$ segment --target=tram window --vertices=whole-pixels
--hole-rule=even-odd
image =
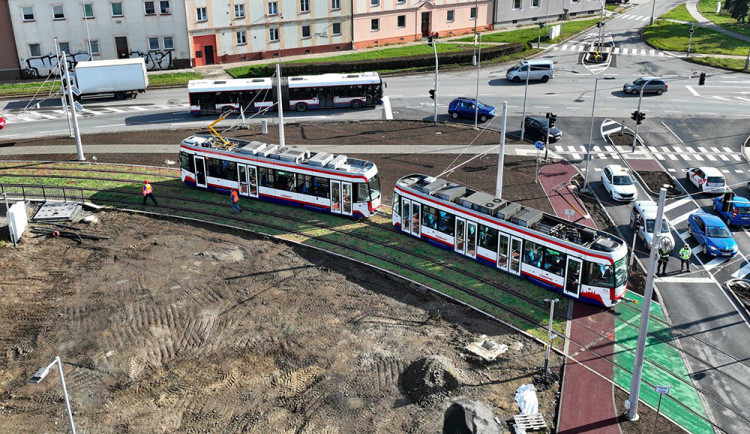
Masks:
[[[401,197],[399,193],[395,192],[394,191],[393,201],[393,205],[392,210],[393,214],[400,215],[400,209]]]
[[[613,287],[614,280],[613,278],[612,267],[608,265],[594,263],[586,261],[584,268],[584,279],[583,284],[609,288]]]
[[[564,264],[566,255],[560,252],[550,248],[545,248],[544,259],[544,270],[557,275],[562,276],[564,273]]]
[[[423,215],[422,218],[422,225],[429,228],[436,230],[438,226],[437,209],[429,206],[425,205],[422,210]]]
[[[451,214],[444,211],[439,211],[438,216],[438,231],[450,236],[454,236],[455,232],[455,217]]]
[[[313,194],[318,197],[329,198],[329,180],[325,178],[318,177],[314,177],[313,185],[314,189]]]
[[[494,251],[497,246],[497,239],[498,231],[495,229],[479,224],[479,246],[483,248],[489,249]]]
[[[191,155],[181,151],[179,155],[180,163],[180,167],[184,170],[194,173],[193,159]]]
[[[367,184],[363,183],[358,183],[356,184],[354,200],[356,202],[367,202],[369,197],[368,191]]]
[[[260,179],[261,183],[259,184],[263,187],[269,187],[274,188],[274,181],[273,170],[268,168],[263,167],[259,167],[258,172],[259,170]]]
[[[292,191],[294,188],[294,174],[289,172],[283,171],[275,171],[275,183],[274,188],[281,190]]]
[[[237,176],[236,163],[214,158],[208,158],[208,170],[209,176],[216,178],[232,181],[237,181]]]
[[[531,241],[526,240],[524,243],[524,250],[525,252],[523,260],[524,263],[533,266],[537,268],[542,268],[543,257],[544,251],[544,247],[538,244]]]
[[[368,181],[369,192],[368,194],[370,195],[369,200],[376,200],[380,198],[381,192],[380,180],[378,175],[376,174],[373,178]]]
[[[312,182],[313,177],[310,175],[296,174],[296,188],[297,192],[305,194],[310,194],[312,191]]]

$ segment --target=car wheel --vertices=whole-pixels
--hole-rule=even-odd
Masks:
[[[731,222],[731,218],[730,217],[726,217],[726,221],[725,222],[728,228],[730,228],[732,224]]]
[[[657,89],[656,92],[657,95],[659,95],[663,94],[663,90],[661,89]]]
[[[479,117],[479,121],[483,123],[487,121],[487,119],[488,119],[486,115],[480,115]]]
[[[544,83],[545,83],[549,81],[549,76],[546,76],[546,75],[542,77],[541,81]]]
[[[514,77],[513,77],[512,81],[518,83],[516,82],[520,82],[520,77],[516,76]]]
[[[450,114],[453,119],[458,119],[459,116],[457,112],[453,112],[451,113]]]
[[[303,112],[307,110],[307,104],[306,104],[302,102],[298,102],[296,105],[296,111],[301,112]]]
[[[632,89],[630,93],[633,95],[638,95],[639,91],[636,89]]]

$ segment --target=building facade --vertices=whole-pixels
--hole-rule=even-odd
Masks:
[[[598,0],[497,0],[494,18],[495,28],[513,27],[518,25],[562,20],[579,16],[598,14],[602,7]]]
[[[17,80],[21,78],[19,61],[14,40],[15,40],[8,2],[4,0],[0,0],[0,41],[4,41],[0,46],[0,81]]]
[[[196,66],[273,58],[280,56],[351,50],[351,2],[346,0],[235,0],[231,1],[199,0],[186,0],[187,22],[192,65]]]
[[[45,77],[56,65],[56,42],[61,51],[65,51],[72,65],[79,61],[137,57],[144,57],[150,70],[189,67],[189,50],[184,2],[180,0],[146,1],[132,1],[9,0],[8,4],[15,37],[15,43],[22,75],[26,77]]]
[[[456,0],[353,0],[354,8],[353,12],[354,30],[353,38],[355,49],[360,48],[410,42],[430,36],[452,36],[489,30],[493,28],[492,20],[493,0],[472,1]]]

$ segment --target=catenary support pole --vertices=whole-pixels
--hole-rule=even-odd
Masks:
[[[76,434],[73,418],[68,395],[65,381],[62,368],[62,363],[58,355],[55,360],[58,367],[58,371],[63,391],[66,408],[69,422],[72,434]]]
[[[279,145],[283,147],[285,144],[284,121],[283,114],[283,99],[281,89],[281,67],[280,63],[276,66],[277,86],[278,103],[279,123]]]
[[[522,115],[522,125],[521,136],[520,141],[524,141],[525,130],[526,108],[528,89],[529,80],[530,72],[530,64],[526,64],[527,71],[526,69],[527,75],[525,85],[525,90],[524,95]]]
[[[507,109],[507,101],[503,101],[502,115],[500,135],[500,144],[498,166],[496,180],[496,192],[495,197],[502,200],[502,196],[504,165],[505,141],[506,131]]]
[[[646,340],[648,333],[648,326],[653,288],[653,284],[657,263],[657,258],[663,219],[666,194],[666,188],[662,187],[660,191],[658,207],[655,223],[654,233],[652,241],[647,274],[647,279],[643,298],[639,331],[629,397],[625,404],[627,411],[626,415],[629,420],[638,420],[638,407]]]
[[[478,130],[478,118],[479,96],[479,89],[480,73],[481,51],[481,34],[476,34],[475,35],[475,41],[478,35],[479,41],[479,45],[476,64],[477,68],[476,92],[475,116],[474,128]]]
[[[595,87],[593,97],[592,110],[590,126],[590,134],[587,149],[585,171],[584,181],[584,185],[582,191],[586,192],[588,190],[589,170],[589,165],[591,158],[591,151],[593,136],[594,120],[596,103],[596,99],[598,87],[598,82],[599,78],[597,77],[595,80]]]
[[[67,86],[68,101],[70,104],[70,110],[77,151],[77,157],[78,161],[84,161],[85,157],[83,152],[82,145],[76,112],[70,75],[67,66],[66,53],[62,51],[62,59]]]

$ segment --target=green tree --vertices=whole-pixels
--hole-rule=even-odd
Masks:
[[[727,6],[728,9],[732,18],[736,19],[739,23],[744,23],[750,9],[750,0],[732,0]]]

